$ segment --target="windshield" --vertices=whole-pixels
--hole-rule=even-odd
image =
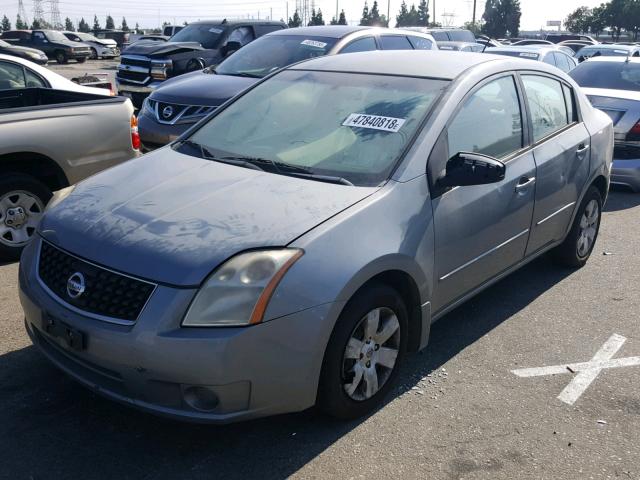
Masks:
[[[98,40],[97,38],[92,35],[84,33],[77,33],[74,35],[76,35],[83,41],[92,41],[97,42]]]
[[[65,36],[61,33],[57,31],[48,31],[44,32],[46,37],[49,41],[62,42],[67,42],[69,41],[66,36]]]
[[[514,50],[515,51],[505,50],[497,50],[489,49],[485,51],[488,53],[499,55],[515,57],[534,60],[539,60],[539,54],[532,52],[526,52]]]
[[[215,49],[224,30],[223,26],[208,24],[192,24],[179,31],[169,40],[172,42],[196,42],[206,49]]]
[[[579,65],[568,74],[582,87],[589,88],[598,88],[636,91],[640,90],[640,63],[630,62],[588,61],[587,61]]]
[[[188,140],[205,148],[214,157],[261,159],[304,170],[312,175],[329,176],[346,180],[354,185],[375,186],[387,179],[398,159],[436,99],[449,82],[439,80],[359,74],[286,70],[245,94],[195,132]]]
[[[326,55],[335,44],[338,39],[322,37],[310,37],[290,35],[277,35],[264,37],[251,43],[223,62],[216,69],[216,73],[224,75],[246,75],[261,78],[278,69],[303,60]]]

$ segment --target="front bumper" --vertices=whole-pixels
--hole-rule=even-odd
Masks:
[[[613,162],[611,176],[611,184],[620,185],[630,188],[635,192],[640,192],[640,149],[634,150],[630,150],[616,149]]]
[[[125,404],[157,414],[184,420],[211,423],[223,423],[303,410],[314,404],[324,351],[333,326],[332,319],[339,304],[327,304],[247,328],[181,328],[179,323],[196,290],[158,287],[134,326],[116,325],[81,315],[65,307],[45,291],[37,277],[36,254],[40,242],[36,240],[25,249],[20,266],[20,298],[25,314],[26,329],[35,344],[51,362],[81,383],[100,394]],[[46,314],[87,335],[86,348],[80,351],[74,350],[63,339],[47,334],[41,318]],[[196,387],[213,394],[217,401],[215,408],[204,411],[193,406],[188,397]]]
[[[145,114],[138,116],[139,133],[143,146],[148,150],[154,150],[174,141],[187,130],[192,127],[195,123],[183,124],[160,124],[152,118]]]
[[[116,82],[119,94],[130,98],[133,104],[137,109],[141,108],[144,101],[153,91],[161,86],[163,82],[157,81],[153,81],[146,85],[133,85],[125,81],[121,81],[116,75]]]

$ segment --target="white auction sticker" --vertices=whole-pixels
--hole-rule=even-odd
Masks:
[[[302,41],[301,44],[318,48],[325,48],[327,45],[327,43],[318,41],[312,40],[307,39],[307,40]]]
[[[395,133],[398,132],[405,122],[407,120],[403,119],[383,116],[361,114],[354,113],[349,115],[342,125],[344,126],[364,128],[372,129]]]

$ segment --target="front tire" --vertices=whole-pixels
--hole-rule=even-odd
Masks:
[[[558,264],[570,267],[579,268],[585,265],[591,254],[598,236],[602,213],[602,198],[599,190],[595,187],[591,186],[582,201],[579,208],[570,231],[563,243],[557,247],[552,252],[553,258]]]
[[[320,410],[331,416],[342,419],[351,419],[360,417],[369,413],[381,405],[386,395],[393,387],[396,382],[400,366],[406,353],[408,336],[408,310],[402,298],[396,290],[386,285],[374,285],[358,293],[350,300],[341,314],[334,328],[325,353],[318,391],[317,403]]]
[[[97,52],[95,48],[91,48],[91,54],[90,59],[95,60],[97,60],[99,58]]]
[[[51,189],[31,176],[20,174],[9,174],[0,181],[0,260],[14,260],[18,259],[23,249],[29,242],[35,233],[38,224],[44,212],[45,207],[52,195]]]
[[[61,51],[57,51],[55,54],[55,58],[57,63],[60,64],[64,64],[68,63],[68,58],[65,52]]]

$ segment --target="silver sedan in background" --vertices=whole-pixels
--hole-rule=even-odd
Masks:
[[[615,146],[611,182],[617,184],[625,186],[636,192],[640,192],[640,58],[630,58],[619,56],[599,56],[588,60],[582,63],[571,72],[570,76],[578,83],[593,105],[611,117],[615,130]]]
[[[580,268],[587,262],[595,243],[608,190],[613,141],[611,119],[592,107],[573,80],[545,63],[482,54],[429,51],[384,51],[322,57],[283,68],[235,97],[169,146],[97,175],[56,196],[39,226],[38,237],[23,253],[18,277],[28,334],[48,359],[80,382],[113,399],[163,415],[198,421],[226,422],[300,410],[316,405],[338,418],[355,418],[378,408],[395,383],[406,353],[426,347],[431,324],[477,293],[548,250],[563,265]]]
[[[490,48],[485,49],[485,53],[508,56],[531,60],[540,61],[554,66],[566,73],[574,69],[579,62],[573,57],[571,48],[554,45],[528,44],[519,46],[509,46]]]

